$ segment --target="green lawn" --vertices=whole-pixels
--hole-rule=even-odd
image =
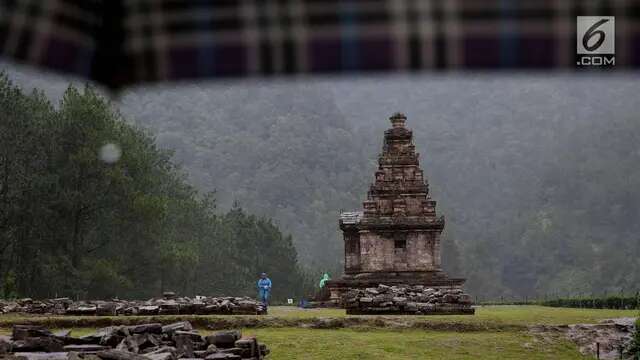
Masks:
[[[418,359],[585,359],[570,342],[556,336],[543,339],[532,335],[525,331],[478,331],[474,332],[428,331],[411,329],[399,330],[375,329],[331,329],[275,328],[243,329],[243,335],[254,335],[271,349],[270,360],[293,360],[297,359],[316,360],[387,359],[391,360]],[[72,336],[82,336],[94,332],[95,328],[73,328]],[[10,329],[0,329],[0,334],[10,334]],[[202,335],[211,331],[201,330]]]
[[[271,359],[339,360],[362,359],[583,359],[574,345],[556,335],[542,337],[529,334],[526,326],[538,324],[555,324],[594,323],[607,318],[639,316],[638,310],[609,310],[556,308],[536,306],[483,306],[476,308],[476,315],[410,316],[347,316],[342,309],[300,309],[292,307],[271,307],[269,316],[166,316],[144,317],[54,317],[14,315],[0,315],[0,333],[9,333],[11,324],[30,322],[42,324],[51,328],[73,328],[73,335],[78,336],[90,333],[97,327],[120,323],[126,324],[161,321],[165,323],[180,320],[189,320],[206,332],[205,327],[222,328],[243,328],[244,335],[255,335],[272,349]],[[334,319],[343,328],[329,329],[317,329],[309,328],[323,322],[317,319]]]
[[[485,324],[493,328],[503,325],[530,325],[535,324],[556,325],[582,323],[595,323],[604,319],[619,317],[636,317],[640,315],[640,310],[579,309],[575,308],[559,308],[531,305],[493,305],[477,307],[475,315],[440,315],[418,316],[384,316],[384,318],[421,322],[463,324]],[[310,318],[343,318],[360,317],[374,318],[380,316],[348,316],[343,309],[302,309],[291,307],[271,307],[269,317],[290,319],[297,318],[305,319]]]
[[[479,330],[505,330],[522,329],[529,325],[536,324],[555,325],[581,323],[594,323],[606,318],[638,316],[639,310],[574,309],[570,308],[556,308],[530,305],[524,306],[514,305],[512,306],[483,306],[476,308],[476,315],[394,316],[348,316],[343,309],[301,309],[294,307],[274,306],[269,309],[270,314],[266,316],[236,315],[232,316],[212,315],[173,315],[145,317],[141,316],[100,317],[92,316],[46,316],[10,314],[0,315],[0,327],[8,327],[17,323],[31,323],[60,328],[83,327],[98,327],[116,324],[130,324],[146,322],[161,322],[166,323],[182,320],[187,320],[200,327],[212,326],[216,328],[229,327],[296,327],[308,325],[321,318],[337,319],[342,322],[344,327],[390,327],[399,328],[410,327],[423,329],[468,331]]]
[[[365,331],[350,329],[322,330],[317,329],[281,328],[277,329],[249,329],[242,332],[247,335],[255,335],[271,349],[270,359],[339,360],[362,359],[475,359],[586,359],[577,350],[575,346],[563,339],[555,339],[551,341],[544,341],[521,331],[493,332],[441,332],[413,330],[369,330]]]

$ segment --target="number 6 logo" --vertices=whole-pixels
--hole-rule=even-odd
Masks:
[[[614,46],[615,38],[615,17],[593,16],[577,16],[577,54],[615,54]]]
[[[604,31],[600,30],[595,30],[600,26],[609,21],[609,19],[602,19],[590,27],[584,35],[582,39],[582,43],[584,47],[587,51],[594,51],[598,49],[603,43],[605,39],[605,35]],[[598,37],[597,41],[591,46],[588,45],[589,40],[597,35]]]

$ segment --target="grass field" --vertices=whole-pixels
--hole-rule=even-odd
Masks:
[[[182,319],[190,320],[201,327],[201,333],[212,332],[204,327],[223,328],[243,328],[244,335],[255,335],[271,349],[272,354],[269,358],[273,360],[303,359],[308,360],[397,359],[585,359],[573,344],[558,336],[548,336],[543,339],[528,332],[527,326],[539,324],[556,325],[579,323],[594,323],[606,318],[638,316],[638,310],[612,310],[555,308],[536,306],[484,306],[476,308],[476,315],[418,316],[349,316],[341,309],[300,309],[292,307],[272,307],[268,316],[166,316],[144,317],[55,317],[12,315],[0,315],[0,333],[8,333],[12,324],[29,322],[42,324],[54,328],[72,328],[75,336],[91,333],[96,327],[120,323],[134,323],[158,321],[165,323]],[[333,319],[340,325],[334,329],[312,329],[319,319]]]
[[[370,359],[390,360],[421,359],[589,359],[580,354],[574,345],[564,339],[557,337],[538,338],[524,331],[487,331],[469,332],[406,330],[366,329],[330,329],[275,328],[243,329],[243,335],[255,335],[271,349],[270,360],[337,360]],[[72,330],[72,336],[81,336],[94,332],[95,328],[76,328]],[[11,329],[0,329],[0,334],[9,334]],[[204,334],[212,331],[200,330]]]
[[[531,305],[493,305],[476,307],[476,312],[474,316],[463,315],[397,316],[397,318],[408,318],[422,321],[437,322],[472,323],[482,323],[524,325],[540,324],[553,325],[581,323],[592,323],[609,318],[638,316],[640,311],[636,310],[583,309],[571,308],[559,308]],[[271,307],[268,315],[272,317],[291,318],[336,317],[349,317],[343,309],[301,309],[293,307]]]
[[[186,319],[199,326],[221,327],[295,327],[309,325],[315,320],[325,318],[343,320],[346,327],[361,327],[365,326],[382,327],[414,327],[422,329],[479,330],[504,330],[522,328],[535,324],[555,325],[581,323],[594,323],[606,318],[638,316],[639,310],[576,309],[572,308],[557,308],[529,305],[479,306],[474,315],[389,316],[346,315],[344,309],[302,309],[294,307],[274,306],[269,308],[269,315],[263,316],[239,315],[176,315],[154,316],[121,316],[117,317],[101,316],[53,316],[10,314],[0,315],[0,328],[7,327],[17,323],[27,323],[40,324],[51,327],[97,327],[115,324],[130,324],[146,322],[158,322],[167,323]]]
[[[403,330],[370,330],[338,329],[334,330],[314,329],[281,328],[277,329],[254,329],[244,330],[245,334],[255,335],[269,346],[272,352],[272,359],[339,360],[364,359],[497,359],[584,359],[574,345],[563,339],[556,339],[544,342],[522,331],[488,332],[466,332]]]

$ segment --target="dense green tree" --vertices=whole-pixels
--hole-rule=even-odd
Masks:
[[[157,148],[154,138],[144,131],[127,123],[100,95],[88,87],[82,91],[70,86],[56,110],[40,92],[25,96],[2,75],[0,81],[0,244],[0,296],[27,296],[40,297],[65,296],[90,298],[155,296],[165,290],[173,290],[183,294],[251,295],[255,293],[254,281],[262,270],[272,272],[278,297],[302,294],[301,275],[291,237],[283,235],[270,220],[249,215],[237,207],[225,214],[217,214],[213,193],[202,195],[187,183],[185,176],[173,162],[171,152]]]

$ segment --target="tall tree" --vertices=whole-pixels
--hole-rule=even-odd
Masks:
[[[201,194],[187,182],[184,174],[172,161],[172,153],[157,148],[154,139],[147,132],[128,123],[95,90],[68,88],[57,110],[39,92],[26,96],[2,75],[0,79],[0,243],[0,296],[24,296],[47,297],[62,295],[87,298],[124,297],[149,297],[170,289],[185,294],[254,294],[253,280],[264,267],[271,267],[283,294],[300,293],[300,274],[291,237],[285,236],[268,219],[259,219],[235,208],[225,215],[216,213],[214,194]]]

